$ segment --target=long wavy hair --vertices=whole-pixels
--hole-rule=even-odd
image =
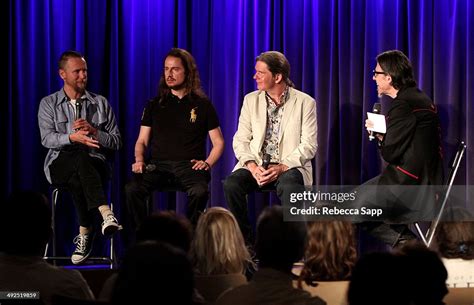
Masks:
[[[212,207],[204,212],[199,218],[195,232],[195,237],[191,246],[191,259],[197,274],[202,275],[230,274],[235,273],[244,273],[247,267],[253,264],[251,256],[245,245],[244,239],[238,224],[231,212],[226,209],[219,207]]]
[[[357,252],[355,243],[354,228],[352,223],[344,221],[324,221],[320,222],[312,222],[307,224],[307,242],[305,252],[305,260],[303,268],[298,281],[298,284],[301,289],[303,280],[307,285],[316,286],[316,281],[326,281],[347,280],[349,277],[357,259]]]
[[[207,97],[203,90],[201,86],[201,82],[199,74],[195,60],[191,54],[187,51],[183,49],[177,48],[172,48],[165,57],[165,61],[169,57],[175,57],[180,59],[182,63],[185,70],[185,74],[184,87],[187,94],[193,94],[199,97],[203,98]],[[165,96],[169,94],[170,90],[165,80],[164,69],[159,82],[158,89],[158,94],[157,98],[160,99]]]

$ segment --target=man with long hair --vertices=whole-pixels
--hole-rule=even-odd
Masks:
[[[210,170],[222,154],[224,147],[224,142],[216,112],[212,104],[203,92],[196,63],[191,54],[184,49],[174,48],[165,56],[163,73],[159,83],[158,95],[147,103],[143,113],[139,135],[135,147],[135,161],[132,165],[132,172],[136,174],[132,182],[128,183],[125,188],[128,210],[132,217],[133,225],[137,228],[141,223],[148,213],[147,200],[150,196],[152,191],[166,186],[170,184],[178,185],[186,192],[189,199],[188,203],[187,216],[195,224],[199,215],[206,207],[208,198],[208,183],[210,179]],[[212,149],[206,158],[206,144],[208,134],[212,144]],[[149,146],[151,151],[151,158],[147,161],[146,153]]]

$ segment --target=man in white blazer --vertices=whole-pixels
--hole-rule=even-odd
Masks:
[[[247,194],[263,187],[268,188],[275,187],[277,194],[282,202],[288,200],[290,191],[313,183],[311,161],[315,156],[317,148],[317,125],[316,104],[314,99],[308,95],[295,89],[290,77],[290,64],[282,52],[270,51],[261,54],[256,58],[255,73],[253,77],[256,81],[258,90],[250,93],[245,96],[239,120],[238,129],[233,139],[233,148],[238,161],[232,173],[226,179],[224,183],[224,191],[228,206],[235,216],[247,241],[252,242],[252,234],[247,214]]]

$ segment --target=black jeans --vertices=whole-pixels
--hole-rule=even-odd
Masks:
[[[248,193],[253,192],[259,188],[259,186],[249,170],[243,168],[235,171],[228,176],[224,182],[224,192],[228,207],[237,219],[243,235],[247,242],[252,243],[253,241],[253,233],[249,221],[248,216],[247,197]],[[263,187],[268,188],[275,187],[277,195],[282,202],[289,199],[291,192],[304,187],[304,181],[301,173],[298,169],[294,168],[283,173],[276,181],[269,185]]]
[[[156,168],[153,172],[140,174],[135,175],[133,180],[125,186],[126,200],[127,211],[131,217],[132,226],[136,231],[150,211],[147,202],[150,198],[153,191],[165,188],[171,185],[175,185],[187,193],[188,199],[187,216],[193,224],[196,224],[199,216],[206,208],[209,195],[208,184],[211,177],[209,171],[191,169],[193,165],[189,160],[183,161],[154,161]]]
[[[76,150],[61,151],[57,158],[53,161],[49,168],[53,185],[66,186],[72,196],[77,213],[80,226],[87,227],[91,227],[93,220],[93,210],[101,205],[108,204],[104,190],[104,186],[108,178],[108,167],[106,163],[99,158],[91,157],[86,150],[78,149]]]
[[[359,227],[378,239],[383,242],[393,247],[396,246],[400,242],[417,238],[415,234],[410,230],[407,224],[386,223],[382,221],[364,221],[359,224]],[[377,207],[383,206],[387,211],[389,208],[394,209],[397,207],[391,206],[390,202],[396,202],[392,199],[393,195],[386,192],[382,191],[380,192],[367,192],[363,195],[359,191],[358,199],[355,203],[356,207],[366,206],[371,208],[370,204],[375,202],[379,205]],[[379,185],[380,176],[377,176],[365,182],[362,186],[375,186]]]
[[[389,224],[381,222],[362,222],[359,226],[364,230],[381,241],[392,247],[396,247],[399,242],[404,242],[408,240],[417,239],[416,235],[412,232],[406,224]]]

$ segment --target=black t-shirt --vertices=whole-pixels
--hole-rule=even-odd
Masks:
[[[202,160],[206,160],[206,142],[208,131],[219,127],[219,121],[215,110],[212,104],[208,99],[199,97],[195,95],[186,95],[181,99],[170,93],[160,101],[159,99],[154,99],[148,102],[144,110],[142,118],[141,125],[151,127],[151,156],[152,160],[165,160],[178,161],[195,159]]]

